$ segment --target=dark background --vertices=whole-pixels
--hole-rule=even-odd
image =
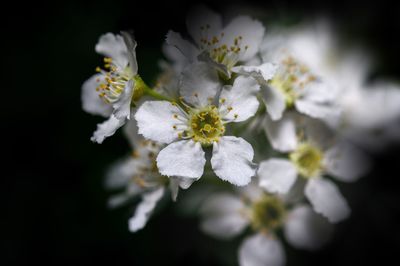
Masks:
[[[2,10],[3,77],[1,82],[2,100],[2,166],[1,204],[3,208],[0,221],[2,265],[64,264],[68,265],[104,263],[120,265],[215,265],[235,263],[238,240],[228,243],[214,240],[203,235],[198,229],[198,221],[180,216],[168,205],[154,216],[145,229],[135,234],[128,233],[127,220],[133,211],[132,207],[111,211],[104,206],[108,195],[102,188],[102,177],[107,166],[128,151],[128,145],[119,133],[101,145],[90,143],[89,138],[101,118],[88,115],[81,110],[80,87],[83,81],[94,73],[94,68],[101,63],[101,57],[95,54],[94,47],[100,34],[133,28],[139,44],[137,49],[140,72],[146,81],[154,78],[157,60],[161,57],[160,46],[168,29],[183,31],[186,10],[190,7],[188,3],[173,1],[159,3],[151,1],[100,1],[92,2],[64,1],[32,4],[17,3]],[[376,166],[370,174],[355,184],[344,185],[340,188],[349,199],[353,211],[350,219],[338,225],[334,240],[325,250],[315,253],[306,252],[287,247],[288,265],[355,265],[370,263],[381,265],[397,259],[400,246],[400,191],[398,184],[400,169],[400,146],[394,146],[384,154],[376,155]],[[251,4],[264,8],[267,20],[289,23],[324,13],[335,19],[350,42],[360,43],[372,49],[378,60],[373,76],[383,76],[395,79],[400,79],[399,55],[400,39],[399,6],[380,1],[358,4],[318,1],[310,2],[264,1]],[[220,12],[233,3],[241,7],[244,2],[233,1],[225,2],[214,1],[207,4]]]

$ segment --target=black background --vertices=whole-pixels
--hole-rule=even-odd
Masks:
[[[127,144],[120,134],[101,145],[90,143],[89,138],[100,118],[86,114],[81,110],[80,87],[83,81],[91,75],[102,58],[94,53],[94,46],[99,36],[108,31],[117,32],[123,29],[134,29],[139,45],[137,49],[140,72],[146,81],[154,78],[157,60],[161,55],[160,46],[168,29],[184,31],[185,13],[191,4],[175,1],[156,2],[150,1],[101,1],[91,2],[65,1],[30,4],[18,3],[3,9],[2,22],[3,66],[1,87],[2,141],[2,157],[1,214],[1,257],[2,265],[27,265],[40,264],[67,265],[104,263],[116,265],[214,265],[235,263],[237,242],[227,243],[214,240],[203,235],[198,229],[198,221],[177,215],[169,205],[156,214],[145,229],[135,234],[128,233],[126,224],[133,208],[110,211],[105,206],[107,194],[102,187],[102,176],[107,166],[128,151]],[[355,184],[344,185],[340,188],[349,199],[353,211],[350,219],[338,225],[334,240],[325,250],[313,253],[287,248],[288,265],[337,265],[382,264],[397,260],[400,246],[400,190],[398,186],[400,167],[400,148],[394,145],[389,151],[376,156],[376,166],[370,174]],[[356,3],[275,1],[271,2],[252,2],[253,5],[265,8],[269,18],[283,21],[300,19],[324,13],[336,20],[347,40],[367,46],[376,54],[378,61],[373,77],[385,76],[394,79],[400,79],[399,55],[400,41],[399,6],[380,1]],[[242,6],[243,2],[213,2],[207,4],[219,11],[232,4]],[[226,262],[222,257],[230,257]]]

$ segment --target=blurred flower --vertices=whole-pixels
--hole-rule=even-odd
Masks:
[[[130,121],[126,125],[124,129],[125,134],[131,144],[134,151],[130,156],[114,164],[110,169],[107,175],[106,186],[109,190],[123,189],[123,192],[112,196],[109,200],[108,205],[113,208],[126,203],[134,197],[141,196],[142,200],[138,205],[134,214],[129,221],[129,229],[133,232],[143,228],[147,222],[157,203],[161,199],[165,192],[165,187],[169,186],[171,192],[172,200],[176,200],[179,188],[187,189],[191,184],[190,180],[174,177],[169,178],[160,175],[157,168],[155,159],[162,146],[154,142],[145,140],[136,134],[137,129],[134,122]]]
[[[224,86],[219,94],[220,86],[216,73],[211,70],[206,63],[194,63],[182,73],[180,92],[183,97],[180,103],[161,101],[147,101],[138,110],[135,117],[138,123],[139,133],[150,140],[170,144],[162,150],[157,158],[157,165],[161,174],[168,176],[180,176],[188,178],[197,179],[202,176],[205,163],[205,154],[202,147],[213,146],[213,155],[211,161],[212,167],[217,176],[236,185],[245,185],[250,182],[250,178],[255,174],[255,166],[252,162],[253,152],[251,145],[241,138],[230,136],[224,136],[226,123],[245,121],[256,113],[259,103],[255,95],[259,88],[254,78],[238,77],[233,84]]]
[[[284,133],[288,137],[287,141],[296,145],[290,152],[287,159],[279,158],[274,158],[261,162],[258,171],[260,179],[259,185],[270,192],[277,193],[287,193],[294,183],[298,175],[307,180],[307,184],[304,192],[306,196],[311,203],[315,211],[327,217],[330,222],[338,222],[348,217],[350,210],[346,201],[334,183],[323,177],[323,175],[328,174],[341,181],[348,182],[353,182],[363,175],[369,168],[369,160],[367,156],[350,143],[335,137],[333,133],[323,124],[317,120],[304,117],[296,117],[292,116],[283,118],[289,125],[286,130],[294,130],[300,128],[300,138],[296,137],[296,132]],[[290,135],[294,139],[289,139]],[[294,125],[297,121],[298,125]]]
[[[232,71],[235,72],[233,67],[239,64],[245,64],[254,60],[259,48],[264,35],[264,26],[258,21],[246,16],[239,16],[235,18],[227,25],[223,26],[221,16],[204,6],[200,6],[191,11],[187,16],[187,25],[188,31],[194,43],[184,39],[180,34],[172,31],[167,33],[166,43],[177,49],[168,49],[167,52],[178,64],[181,62],[193,62],[199,60],[207,62],[220,72],[225,79],[230,79]],[[177,52],[183,54],[184,58],[180,57]]]
[[[295,247],[308,250],[315,250],[323,246],[329,239],[332,233],[332,226],[328,223],[326,219],[313,212],[311,208],[304,204],[296,204],[290,209],[290,197],[282,197],[270,194],[267,194],[255,186],[251,185],[239,191],[239,195],[225,192],[216,193],[207,199],[200,210],[202,215],[201,227],[203,231],[215,237],[222,239],[229,239],[243,233],[246,227],[250,226],[256,233],[245,238],[239,248],[239,262],[241,266],[284,265],[286,259],[282,244],[277,238],[276,231],[282,229],[285,237],[288,242]]]

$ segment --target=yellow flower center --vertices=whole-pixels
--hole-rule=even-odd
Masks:
[[[285,207],[283,203],[279,198],[272,196],[268,195],[264,195],[260,200],[255,202],[252,206],[251,220],[251,224],[254,230],[274,230],[282,225],[286,215]]]
[[[321,171],[322,169],[322,163],[323,155],[322,151],[318,148],[308,143],[301,143],[296,150],[289,155],[290,160],[294,163],[297,168],[300,175],[306,178],[316,177]]]
[[[133,74],[131,69],[128,65],[122,70],[112,63],[112,58],[105,57],[104,60],[104,70],[99,67],[96,68],[96,72],[101,72],[104,76],[104,82],[99,79],[97,81],[99,84],[95,90],[99,92],[99,97],[103,99],[107,104],[113,103],[118,100],[125,87],[127,82],[133,78]]]
[[[189,129],[186,133],[187,136],[191,137],[194,141],[199,142],[204,145],[210,145],[214,142],[217,142],[224,133],[225,129],[219,113],[217,107],[211,105],[199,110],[192,110],[190,114],[189,125]]]

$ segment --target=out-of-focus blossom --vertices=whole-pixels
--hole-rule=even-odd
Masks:
[[[130,121],[125,125],[124,132],[133,148],[133,153],[127,157],[114,164],[110,169],[107,176],[105,186],[111,190],[121,190],[123,191],[110,197],[108,202],[109,206],[113,208],[125,204],[135,197],[140,196],[142,199],[136,208],[134,215],[129,219],[129,227],[130,231],[134,232],[143,228],[146,224],[157,203],[165,193],[165,189],[168,185],[171,192],[172,200],[176,200],[179,188],[187,189],[191,184],[190,180],[174,177],[168,178],[159,174],[156,164],[156,157],[162,146],[156,142],[145,140],[136,134],[137,129],[134,122]]]
[[[287,242],[297,248],[308,250],[315,250],[322,247],[329,239],[332,233],[332,227],[328,221],[314,212],[307,204],[297,204],[293,207],[289,207],[290,198],[267,194],[255,186],[251,185],[236,193],[232,193],[222,192],[214,194],[207,199],[201,209],[202,218],[201,227],[203,231],[215,237],[222,239],[229,239],[243,233],[248,226],[255,232],[252,235],[245,238],[240,246],[238,254],[240,266],[285,265],[286,258],[282,243],[277,237],[275,231],[282,229]]]
[[[277,193],[286,193],[292,187],[298,175],[307,180],[307,182],[304,193],[312,205],[315,211],[327,217],[329,221],[335,223],[347,218],[350,213],[349,207],[346,201],[334,183],[323,176],[330,175],[341,181],[348,182],[353,182],[366,173],[370,165],[368,157],[360,150],[355,146],[344,140],[336,138],[330,130],[322,123],[317,120],[299,116],[292,116],[283,118],[288,126],[284,131],[294,130],[294,132],[286,132],[287,139],[285,140],[296,145],[290,152],[287,159],[281,158],[274,158],[261,162],[258,171],[260,179],[259,185],[270,192]]]
[[[187,62],[194,62],[199,60],[207,62],[218,71],[225,78],[230,79],[235,66],[254,62],[261,43],[263,38],[265,29],[262,23],[247,16],[239,16],[234,18],[224,27],[221,16],[213,11],[201,5],[190,12],[187,16],[187,28],[190,36],[193,42],[184,39],[180,34],[173,31],[168,32],[166,40],[167,44],[177,49],[167,48],[167,53],[178,65]],[[177,51],[184,55],[184,59],[177,55]]]

